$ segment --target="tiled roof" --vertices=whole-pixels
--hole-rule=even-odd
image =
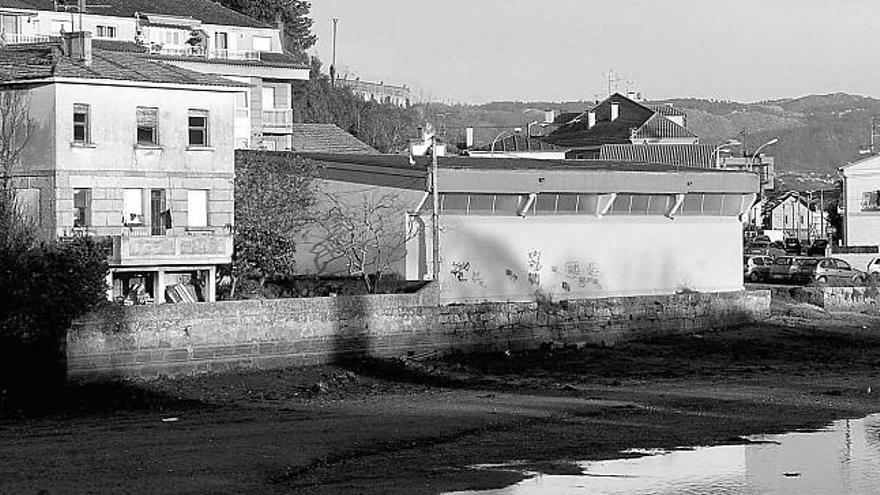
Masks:
[[[475,151],[480,151],[489,152],[493,150],[497,152],[508,152],[515,151],[519,152],[526,151],[563,151],[567,149],[544,141],[540,138],[536,137],[528,138],[523,135],[511,135],[495,142],[493,147],[491,142],[473,149]]]
[[[656,113],[636,130],[632,135],[632,139],[644,139],[648,140],[668,138],[699,139],[696,135],[682,126],[665,117],[659,113]]]
[[[715,163],[713,153],[714,148],[710,145],[646,144],[642,145],[623,144],[625,145],[602,145],[599,152],[599,160],[606,160],[657,163],[689,167],[714,168]]]
[[[96,4],[87,10],[89,14],[122,17],[133,17],[137,14],[155,14],[182,17],[191,17],[208,24],[263,28],[273,27],[250,17],[227,8],[211,0],[100,0],[100,6]],[[54,0],[0,0],[0,7],[48,11],[55,11]]]
[[[616,93],[591,109],[596,113],[596,121],[592,129],[588,127],[588,112],[583,113],[574,120],[556,130],[544,139],[549,142],[562,147],[577,148],[610,144],[629,144],[632,133],[632,129],[640,127],[656,113],[652,110],[619,94]],[[617,103],[619,110],[618,118],[611,120],[611,109],[612,103]]]
[[[92,49],[93,60],[91,66],[64,56],[57,45],[22,45],[0,49],[0,82],[22,81],[55,77],[89,79],[104,79],[161,83],[226,86],[238,87],[246,85],[216,76],[183,69],[172,65],[150,60],[138,54]]]
[[[675,116],[686,116],[685,112],[669,104],[646,103],[643,105],[654,111],[668,117]]]
[[[292,131],[292,150],[299,152],[357,154],[378,154],[377,150],[362,142],[347,132],[333,124],[294,124]]]
[[[295,68],[308,68],[310,67],[301,63],[292,55],[288,53],[261,52],[259,60],[237,60],[188,56],[173,56],[153,54],[149,54],[149,48],[130,41],[106,40],[97,40],[92,41],[93,47],[111,51],[146,54],[152,59],[161,60],[195,62],[234,65],[261,66]]]

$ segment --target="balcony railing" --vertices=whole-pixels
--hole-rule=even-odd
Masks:
[[[263,110],[262,114],[263,128],[264,131],[275,132],[292,132],[293,122],[293,109],[281,109],[279,110]]]
[[[207,233],[203,235],[159,236],[124,235],[112,237],[112,253],[109,259],[110,266],[184,265],[226,264],[231,262],[233,240],[231,235],[223,234]]]
[[[179,46],[159,45],[155,44],[150,46],[150,53],[157,55],[204,58],[211,59],[234,60],[256,61],[260,61],[260,52],[253,50],[212,49],[207,49],[197,46]]]
[[[0,44],[17,44],[40,43],[48,42],[52,39],[47,35],[25,34],[0,32]]]

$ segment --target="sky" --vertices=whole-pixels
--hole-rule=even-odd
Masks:
[[[508,100],[533,101],[571,101],[604,98],[608,91],[608,73],[614,71],[614,89],[639,91],[649,99],[696,97],[746,102],[838,92],[880,97],[880,71],[874,67],[880,47],[880,29],[876,23],[880,3],[872,0],[438,0],[311,0],[317,45],[311,50],[329,68],[332,56],[332,18],[338,18],[337,71],[366,80],[409,86],[417,100],[471,103]]]

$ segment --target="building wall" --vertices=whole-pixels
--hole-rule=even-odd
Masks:
[[[417,294],[246,301],[114,308],[79,319],[67,335],[67,365],[70,378],[81,380],[111,377],[147,377],[182,375],[229,370],[233,368],[270,368],[326,362],[348,357],[403,358],[417,353],[489,352],[534,349],[544,344],[612,344],[635,339],[732,327],[769,316],[770,292],[766,291],[576,300],[555,304],[524,303],[468,304],[437,307],[433,291],[427,290]]]
[[[828,227],[827,219],[824,212],[810,210],[804,203],[793,197],[789,197],[773,209],[770,216],[770,228],[774,230],[783,230],[787,236],[806,240],[808,236],[812,239],[819,237],[824,238]],[[825,219],[825,226],[821,225]]]
[[[574,216],[555,216],[505,217],[444,215],[441,219],[441,288],[444,301],[526,301],[541,297],[560,299],[676,293],[682,291],[718,292],[741,290],[742,226],[736,217],[677,217],[673,220],[660,216],[595,217],[586,215]],[[429,235],[426,251],[431,252]]]
[[[880,156],[863,161],[843,170],[844,186],[843,191],[845,200],[844,207],[844,221],[845,243],[852,246],[863,245],[880,245],[880,210],[870,211],[862,205],[864,194],[880,190]]]
[[[232,124],[234,117],[234,92],[218,90],[146,88],[81,84],[57,84],[54,89],[57,108],[55,114],[56,184],[55,233],[62,236],[73,228],[73,188],[92,188],[92,232],[101,235],[119,235],[122,230],[122,204],[123,188],[143,189],[144,224],[149,225],[149,189],[162,189],[166,191],[166,201],[172,212],[174,227],[182,234],[187,228],[187,189],[208,189],[208,225],[218,232],[233,221],[234,130]],[[136,110],[138,106],[159,108],[159,147],[139,147],[136,143]],[[208,110],[209,146],[205,148],[188,147],[188,113],[190,109]],[[90,133],[92,144],[84,146],[73,142],[73,106],[77,103],[90,105]]]

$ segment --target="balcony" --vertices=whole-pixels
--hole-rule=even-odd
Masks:
[[[2,32],[0,35],[0,45],[5,44],[18,44],[41,43],[49,42],[51,40],[50,36],[44,35],[12,33]]]
[[[161,45],[154,44],[150,46],[150,54],[159,55],[181,57],[190,57],[220,60],[257,61],[261,60],[259,51],[251,50],[211,49],[207,49],[197,46],[183,46]]]
[[[277,110],[263,110],[262,114],[263,130],[265,132],[286,133],[291,133],[293,126],[293,109],[279,109]]]
[[[227,264],[231,262],[233,240],[232,235],[224,234],[205,233],[197,235],[170,236],[127,235],[112,236],[112,253],[108,261],[112,267],[166,265],[198,265]]]

